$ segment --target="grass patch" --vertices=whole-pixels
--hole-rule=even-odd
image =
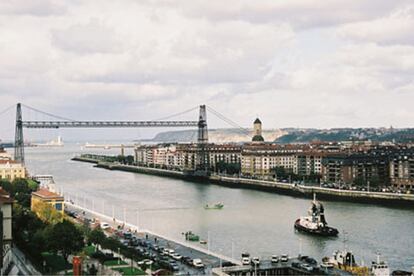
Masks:
[[[46,263],[46,266],[50,268],[53,272],[61,271],[63,270],[72,268],[72,265],[68,263],[64,260],[63,256],[58,255],[48,252],[43,252],[41,254]]]
[[[120,260],[118,264],[118,260],[107,260],[109,261],[105,261],[104,264],[104,265],[109,266],[125,265],[127,265],[127,263],[121,260]]]
[[[90,256],[94,253],[96,252],[96,247],[92,245],[88,246],[85,246],[83,250],[83,251],[86,255]]]
[[[143,275],[147,274],[143,271],[137,268],[125,267],[121,267],[123,268],[114,268],[113,270],[119,271],[120,272],[124,275]]]

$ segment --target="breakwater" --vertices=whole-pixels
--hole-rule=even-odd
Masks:
[[[297,185],[289,183],[284,183],[273,181],[259,180],[243,178],[214,175],[205,178],[192,176],[179,171],[154,168],[125,165],[117,163],[104,162],[91,158],[79,157],[75,157],[71,160],[92,163],[96,164],[96,167],[112,170],[117,170],[137,173],[141,173],[176,178],[204,183],[212,183],[232,188],[242,188],[258,190],[283,194],[292,196],[301,197],[312,198],[313,194],[317,194],[318,199],[347,201],[365,203],[370,203],[382,205],[390,205],[405,208],[414,208],[414,195],[412,194],[373,192],[335,189],[312,186]]]

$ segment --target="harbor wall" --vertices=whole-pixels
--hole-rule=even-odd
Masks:
[[[288,183],[284,183],[273,181],[259,180],[215,175],[208,177],[195,177],[191,175],[187,175],[180,171],[174,171],[170,170],[126,165],[115,163],[100,162],[94,159],[81,157],[75,157],[71,160],[92,163],[96,164],[96,167],[112,170],[116,170],[154,175],[166,177],[170,177],[192,181],[207,184],[215,184],[232,188],[241,188],[265,191],[297,197],[312,198],[314,193],[317,194],[318,199],[329,200],[379,204],[379,205],[394,206],[402,208],[414,208],[414,194],[406,194],[375,192],[357,191],[327,188],[312,186],[297,185]]]

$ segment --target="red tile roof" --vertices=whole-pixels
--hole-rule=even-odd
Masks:
[[[14,160],[0,160],[0,164],[5,164],[10,163],[11,164],[15,164],[20,163]]]
[[[63,200],[63,196],[60,196],[59,194],[52,192],[47,189],[43,188],[40,188],[38,191],[34,192],[32,192],[32,196],[33,195],[46,199],[59,199]]]

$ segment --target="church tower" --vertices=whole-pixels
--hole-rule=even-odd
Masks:
[[[254,135],[252,139],[253,142],[264,142],[264,139],[262,135],[262,124],[258,117],[257,119],[256,117],[256,121],[255,119],[253,126],[254,131]]]

